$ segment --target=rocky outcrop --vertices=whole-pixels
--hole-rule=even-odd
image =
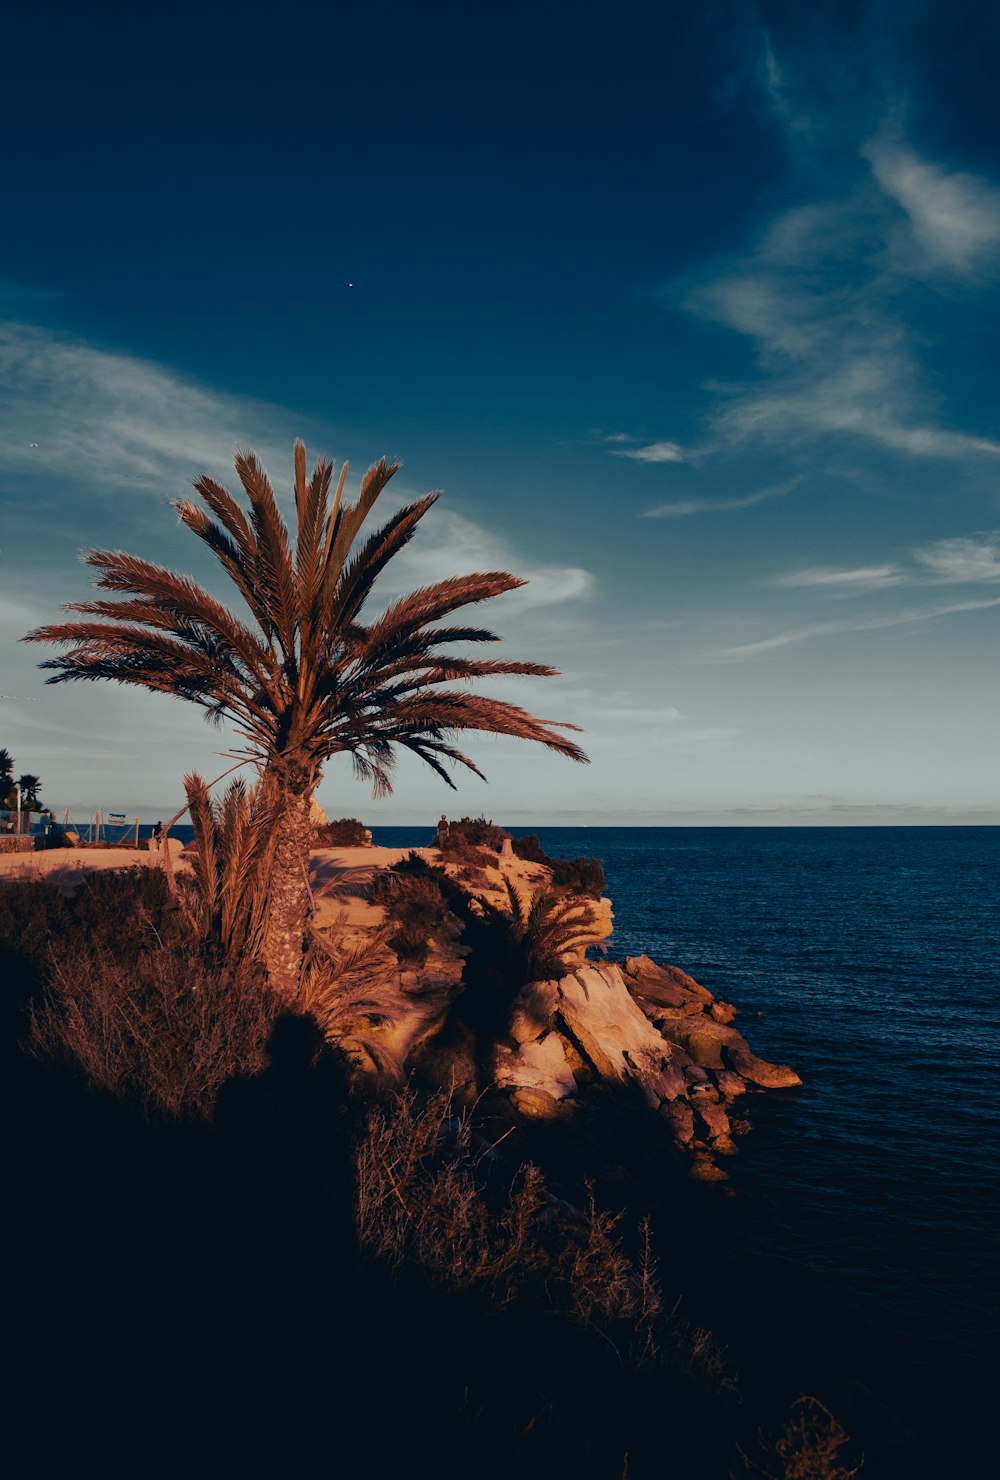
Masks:
[[[512,1000],[505,1041],[496,1047],[485,1079],[483,1059],[467,1035],[449,1030],[451,1004],[462,990],[460,949],[434,950],[421,972],[392,973],[391,1001],[383,1002],[369,977],[355,1011],[342,1012],[339,1037],[360,1068],[373,1066],[401,1080],[418,1062],[422,1071],[470,1103],[485,1089],[498,1093],[516,1118],[531,1120],[572,1117],[587,1100],[588,1088],[596,1082],[619,1089],[660,1117],[664,1129],[695,1180],[722,1181],[727,1175],[718,1162],[737,1153],[734,1137],[748,1128],[746,1121],[731,1121],[730,1106],[742,1095],[800,1085],[799,1076],[789,1067],[760,1060],[732,1024],[738,1012],[682,970],[639,955],[619,964],[566,956],[561,978],[526,984]],[[526,897],[549,886],[546,868],[521,862],[507,851],[489,871],[489,888],[499,896],[507,880]],[[593,940],[604,939],[613,928],[610,900],[588,901],[594,917]]]
[[[737,1154],[728,1106],[748,1090],[786,1088],[802,1083],[790,1067],[766,1063],[751,1052],[742,1035],[728,1024],[736,1009],[716,1002],[710,992],[678,969],[659,966],[643,957],[616,964],[585,963],[557,981],[534,984],[522,994],[526,1008],[517,1018],[517,1047],[505,1052],[498,1081],[521,1109],[520,1090],[531,1091],[529,1113],[534,1117],[545,1113],[544,1094],[563,1115],[580,1094],[570,1063],[574,1053],[599,1081],[634,1091],[649,1109],[658,1112],[678,1151],[688,1159],[691,1175],[698,1180],[719,1181],[727,1176],[714,1158]]]
[[[619,966],[587,963],[557,982],[554,1020],[577,1046],[602,1081],[634,1086],[652,1110],[665,1100],[671,1100],[684,1090],[683,1075],[675,1062],[676,1052],[651,1026],[629,993]]]

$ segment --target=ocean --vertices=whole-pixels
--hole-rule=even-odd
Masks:
[[[997,1352],[1000,1256],[1000,827],[514,828],[515,837],[534,831],[553,857],[596,856],[602,861],[616,920],[610,955],[643,954],[680,966],[743,1013],[735,1023],[762,1057],[791,1064],[805,1081],[801,1090],[753,1100],[753,1131],[727,1169],[742,1209],[738,1235],[751,1267],[838,1316],[830,1346],[854,1347],[865,1376],[914,1430],[943,1451],[959,1430],[970,1435],[991,1411]],[[375,828],[373,841],[386,846],[426,846],[432,829]],[[788,1324],[779,1322],[774,1340],[790,1340]],[[815,1367],[816,1351],[803,1354],[803,1370]]]

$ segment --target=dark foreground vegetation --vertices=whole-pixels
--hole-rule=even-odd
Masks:
[[[92,876],[69,901],[42,883],[0,890],[6,1072],[11,1099],[8,1178],[17,1237],[7,1256],[14,1298],[9,1425],[40,1475],[65,1466],[231,1473],[240,1465],[378,1476],[400,1473],[687,1477],[773,1476],[775,1480],[846,1480],[860,1455],[823,1402],[803,1394],[801,1366],[754,1372],[752,1347],[733,1340],[740,1316],[718,1294],[728,1204],[682,1182],[661,1140],[626,1103],[608,1099],[583,1128],[512,1128],[484,1106],[462,1116],[419,1082],[378,1102],[358,1093],[313,1020],[269,993],[259,972],[230,970],[209,938],[196,938],[156,870]]]

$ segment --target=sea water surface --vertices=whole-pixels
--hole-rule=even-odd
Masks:
[[[912,1392],[939,1396],[943,1406],[993,1401],[988,1376],[997,1358],[1000,1183],[1000,827],[514,828],[515,837],[533,830],[553,857],[597,856],[603,863],[616,920],[610,955],[643,954],[676,964],[743,1011],[736,1023],[759,1055],[795,1066],[805,1083],[797,1092],[753,1099],[753,1132],[729,1167],[732,1184],[751,1209],[745,1231],[759,1258],[789,1271],[806,1270],[858,1313],[860,1327],[907,1371]],[[375,841],[386,846],[427,846],[430,829],[375,828]],[[964,1424],[966,1416],[939,1413],[942,1423]]]

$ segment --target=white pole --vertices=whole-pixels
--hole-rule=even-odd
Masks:
[[[16,803],[16,830],[18,836],[21,832],[21,788],[19,783],[15,783]]]

